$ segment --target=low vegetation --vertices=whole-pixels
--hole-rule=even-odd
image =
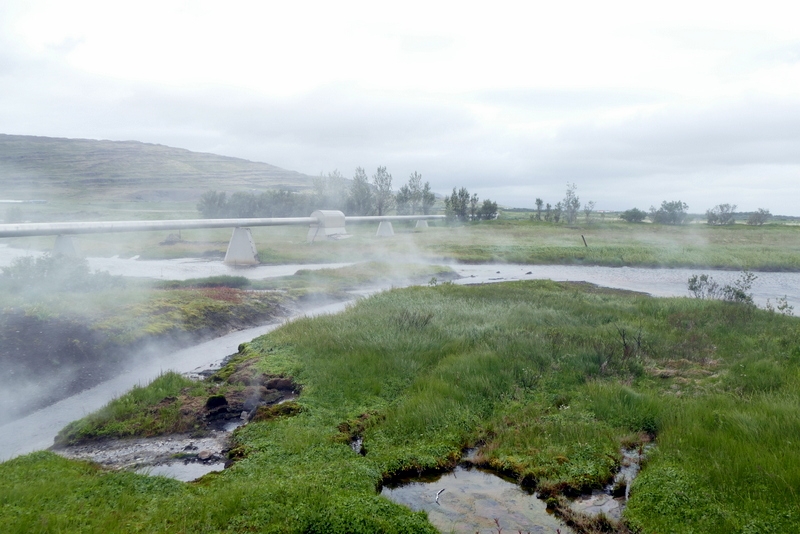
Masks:
[[[243,347],[240,360],[265,373],[294,377],[304,388],[292,413],[249,424],[235,432],[237,459],[233,467],[191,485],[126,473],[112,473],[38,452],[0,465],[0,531],[9,532],[66,530],[176,532],[434,532],[424,516],[381,498],[375,491],[384,480],[405,473],[451,467],[466,446],[480,445],[480,461],[556,497],[606,483],[619,463],[619,448],[653,440],[655,448],[632,489],[624,527],[636,532],[791,532],[800,524],[800,501],[794,489],[800,486],[800,464],[795,451],[800,435],[800,332],[796,318],[757,309],[747,304],[705,299],[659,299],[591,286],[541,281],[466,287],[448,284],[389,291],[364,300],[339,315],[297,320]],[[348,445],[351,438],[362,437],[365,455],[354,452]]]

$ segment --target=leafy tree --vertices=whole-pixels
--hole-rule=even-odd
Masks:
[[[372,177],[372,182],[375,189],[374,206],[378,216],[382,216],[394,207],[395,198],[392,192],[392,176],[387,172],[386,167],[379,167],[376,172]]]
[[[469,204],[469,210],[470,220],[479,220],[479,196],[475,193],[470,197]]]
[[[535,202],[537,211],[536,216],[536,220],[542,220],[541,216],[542,212],[543,200],[540,198],[536,198]]]
[[[228,216],[236,218],[249,218],[258,216],[258,200],[257,196],[250,193],[242,192],[234,192],[231,196],[227,204],[227,212]]]
[[[497,203],[489,199],[485,199],[479,211],[479,219],[486,220],[491,220],[497,217],[498,212],[498,208]]]
[[[546,206],[545,217],[545,221],[549,222],[551,221],[553,217],[552,212],[552,207],[550,203],[547,203]]]
[[[564,210],[563,203],[564,202],[558,202],[555,206],[554,208],[553,217],[555,223],[559,223],[561,219]]]
[[[422,210],[423,214],[429,214],[432,208],[435,203],[435,194],[431,190],[429,182],[426,181],[421,191],[421,198]]]
[[[561,203],[563,215],[566,223],[569,224],[573,224],[576,222],[581,205],[579,198],[576,193],[577,188],[575,184],[569,184],[568,182],[565,197]]]
[[[415,215],[422,207],[423,188],[421,182],[422,175],[415,171],[410,175],[408,183],[404,185],[400,188],[395,196],[395,200],[398,214],[408,214]]]
[[[395,200],[396,210],[399,215],[406,215],[410,214],[411,210],[411,193],[408,185],[402,185],[398,191],[395,196]]]
[[[227,216],[227,202],[226,193],[213,191],[208,191],[201,196],[197,206],[197,208],[203,218],[209,219],[218,218],[223,218]]]
[[[707,222],[710,225],[730,225],[735,223],[734,213],[737,206],[725,203],[718,205],[706,212]]]
[[[469,204],[471,197],[467,189],[463,187],[458,190],[454,187],[451,195],[446,197],[445,198],[445,209],[448,220],[458,220],[463,222],[468,220]]]
[[[486,198],[481,205],[478,194],[470,194],[466,188],[463,187],[459,189],[453,188],[452,194],[444,197],[445,210],[448,220],[452,221],[457,220],[462,222],[494,219],[497,215],[498,210],[497,203]]]
[[[365,170],[357,166],[350,188],[349,196],[347,202],[348,211],[354,215],[358,215],[363,216],[372,214],[374,210],[374,196],[372,188],[369,183]]]
[[[636,208],[632,208],[620,214],[620,218],[630,223],[640,223],[647,217],[647,213],[644,211]]]
[[[679,200],[677,201],[662,201],[661,207],[657,210],[654,206],[650,208],[650,217],[652,222],[660,224],[677,225],[683,224],[686,221],[688,205]]]
[[[771,216],[771,212],[767,209],[759,208],[757,211],[750,214],[745,224],[752,225],[762,226]]]
[[[304,194],[285,190],[271,190],[258,195],[245,192],[236,192],[228,199],[225,194],[210,191],[203,194],[198,205],[198,209],[204,218],[232,218],[255,217],[282,217],[307,216],[316,206],[315,195]]]
[[[410,196],[411,215],[417,214],[421,207],[422,201],[422,182],[421,184],[422,175],[415,171],[410,176],[407,184]]]
[[[324,176],[321,172],[318,177],[314,178],[313,184],[314,190],[314,205],[316,209],[329,209],[342,210],[346,208],[348,193],[346,180],[337,169]]]

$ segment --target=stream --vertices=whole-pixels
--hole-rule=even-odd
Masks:
[[[0,426],[0,462],[20,455],[50,447],[58,431],[70,422],[96,411],[114,398],[123,394],[136,385],[145,385],[165,371],[171,370],[191,375],[198,374],[203,370],[216,368],[226,356],[236,353],[239,345],[271,331],[284,323],[279,322],[233,332],[206,342],[169,353],[142,359],[132,359],[126,370],[116,377],[23,417]],[[347,302],[342,302],[318,307],[305,311],[304,315],[311,316],[329,313],[336,313],[345,309]]]
[[[282,323],[277,323],[239,331],[175,352],[132,362],[122,375],[19,419],[0,426],[0,461],[33,451],[49,447],[58,430],[68,423],[96,410],[135,385],[146,384],[163,371],[172,370],[184,373],[190,373],[213,367],[225,357],[236,352],[239,344],[269,332]],[[549,279],[560,281],[584,281],[604,286],[646,293],[656,296],[688,296],[687,281],[692,274],[708,273],[721,283],[730,283],[739,276],[739,272],[704,269],[665,269],[622,267],[486,264],[471,265],[450,264],[460,277],[455,284],[476,284],[518,280]],[[105,270],[118,275],[181,280],[221,274],[234,274],[260,279],[294,274],[298,269],[316,269],[341,267],[350,264],[262,265],[246,269],[230,267],[219,260],[184,259],[172,260],[144,260],[113,258],[88,258],[91,268]],[[767,300],[785,296],[796,314],[800,313],[800,272],[759,272],[752,289],[757,304],[763,306]],[[0,267],[10,264],[15,258],[32,254],[0,243]],[[304,314],[335,313],[344,309],[346,302],[306,310]]]
[[[516,532],[567,533],[572,531],[546,510],[544,503],[515,484],[486,471],[463,465],[451,472],[427,479],[411,480],[383,488],[382,495],[413,509],[426,511],[432,523],[443,531]],[[198,376],[202,371],[217,368],[225,357],[236,352],[240,344],[271,331],[284,323],[279,322],[236,332],[174,352],[134,359],[123,373],[113,379],[16,420],[0,426],[0,461],[51,446],[58,431],[68,423],[96,410],[136,385],[145,385],[164,371],[171,370]],[[473,265],[450,264],[460,277],[455,284],[478,284],[520,280],[547,279],[558,281],[584,281],[603,286],[661,296],[688,296],[687,279],[694,274],[708,274],[721,284],[730,283],[739,277],[739,272],[704,269],[656,269],[652,268],[489,264]],[[103,456],[127,459],[129,467],[140,465],[143,450],[158,450],[166,458],[193,449],[203,461],[152,463],[138,471],[155,475],[162,474],[184,480],[192,480],[210,471],[222,469],[226,432],[211,435],[208,443],[189,436],[175,436],[145,440],[121,440],[85,451],[73,451],[72,458],[88,457],[103,463]],[[225,274],[234,274],[256,279],[290,275],[301,269],[337,268],[350,264],[264,265],[245,269],[229,267],[219,260],[144,260],[112,258],[89,258],[89,267],[125,276],[180,280]],[[763,307],[767,301],[785,296],[797,316],[800,312],[800,273],[758,272],[752,290],[756,304]],[[576,499],[573,507],[588,514],[601,512],[618,518],[624,503],[624,498],[613,497],[609,489]],[[341,312],[348,304],[344,302],[315,307],[304,311],[305,316]],[[30,253],[0,245],[0,268],[16,258]],[[354,293],[354,298],[379,291],[375,289]],[[620,476],[630,476],[627,485],[635,474],[622,469]]]

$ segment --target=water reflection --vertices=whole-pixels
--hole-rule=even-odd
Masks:
[[[417,512],[425,510],[431,523],[443,532],[526,532],[546,534],[569,533],[574,532],[547,511],[545,503],[532,494],[525,491],[513,482],[505,480],[489,471],[459,466],[453,471],[445,474],[418,478],[410,481],[402,481],[398,484],[384,486],[380,494]]]

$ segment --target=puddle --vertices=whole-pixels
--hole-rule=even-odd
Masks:
[[[350,441],[350,445],[351,449],[355,452],[362,455],[362,456],[366,454],[363,445],[363,438],[359,436]]]
[[[186,462],[188,463],[150,466],[137,469],[137,473],[153,476],[164,476],[176,479],[185,482],[195,480],[209,473],[224,470],[224,463],[206,464],[202,463]]]
[[[534,495],[525,491],[517,485],[504,479],[489,471],[476,468],[458,466],[450,473],[422,477],[384,486],[380,494],[395,502],[407,506],[415,511],[425,511],[431,523],[443,532],[516,532],[544,534],[573,534],[572,530],[547,511],[545,503]]]
[[[631,484],[638,474],[641,468],[641,464],[654,445],[648,444],[641,448],[627,449],[621,449],[623,458],[620,468],[613,481],[602,490],[595,490],[590,494],[584,494],[572,501],[570,506],[574,511],[591,516],[599,516],[602,512],[606,517],[616,520],[620,519],[629,497]]]

